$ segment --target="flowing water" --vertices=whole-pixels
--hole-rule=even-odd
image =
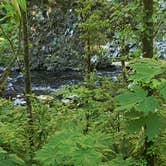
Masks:
[[[32,91],[37,95],[43,95],[51,93],[49,92],[54,92],[61,88],[62,86],[66,85],[77,84],[83,81],[83,74],[80,72],[71,71],[65,72],[56,72],[36,71],[32,71],[31,73],[32,87]],[[4,93],[4,96],[14,101],[15,104],[23,104],[25,103],[23,95],[24,93],[24,81],[23,74],[22,74],[18,72],[11,72],[11,74],[9,78],[8,79],[8,84]],[[120,71],[118,68],[113,70],[107,71],[98,71],[98,75],[103,76],[111,76],[109,77],[115,80],[118,73],[119,75]]]

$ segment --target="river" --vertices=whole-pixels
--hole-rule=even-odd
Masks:
[[[57,72],[37,71],[32,71],[31,73],[32,87],[32,91],[37,95],[45,95],[51,93],[49,92],[54,92],[61,88],[62,86],[67,85],[77,84],[83,81],[83,75],[81,72],[73,71]],[[23,104],[24,102],[23,96],[24,92],[24,78],[22,73],[16,72],[11,72],[11,73],[8,79],[8,83],[3,95],[5,97],[14,101],[15,104]],[[110,76],[110,79],[116,79],[116,76],[120,73],[120,69],[118,68],[113,68],[115,69],[99,71],[96,73],[100,76]]]

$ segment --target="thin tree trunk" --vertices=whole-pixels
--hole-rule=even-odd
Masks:
[[[153,30],[154,32],[153,25],[153,18],[152,20],[153,14],[153,0],[143,0],[144,14],[143,21],[144,31],[142,35],[142,47],[143,57],[148,58],[152,58],[153,56]]]
[[[25,88],[25,94],[27,109],[28,121],[29,139],[30,153],[30,157],[31,157],[30,161],[32,164],[33,150],[34,145],[33,138],[33,133],[34,135],[33,128],[33,121],[32,106],[30,97],[31,93],[31,85],[30,68],[30,59],[29,42],[28,25],[27,17],[27,13],[25,11],[21,10],[22,17],[23,31],[24,48],[24,60],[25,72],[24,76]]]
[[[122,77],[122,78],[124,82],[125,84],[127,79],[126,73],[126,70],[125,59],[123,59],[127,54],[126,50],[126,46],[125,39],[122,40],[121,49],[121,54],[122,58],[121,63]],[[124,29],[126,24],[126,19],[124,16],[123,22],[122,25]],[[127,0],[123,0],[123,4],[125,8],[126,7],[128,3]]]
[[[17,56],[16,60],[17,60],[18,69],[21,70],[21,65],[19,61],[19,55],[21,55],[21,50],[22,46],[21,48],[22,44],[21,46],[22,32],[22,22],[20,18],[19,32],[18,41],[18,45]]]
[[[126,73],[126,69],[125,60],[121,60],[122,76],[123,80],[125,83],[127,79]]]
[[[86,62],[86,76],[88,82],[90,80],[91,66],[91,49],[90,42],[90,38],[88,38],[87,43],[87,49]]]
[[[31,95],[31,84],[30,69],[30,58],[29,43],[28,29],[27,18],[27,14],[23,11],[22,10],[22,15],[23,27],[23,31],[24,47],[24,58],[25,74],[24,78],[25,84],[25,93],[27,97],[26,96],[27,102],[27,110],[28,108],[29,117],[32,118],[32,112],[31,103],[29,99],[29,95]]]

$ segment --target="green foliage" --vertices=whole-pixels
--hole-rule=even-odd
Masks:
[[[148,95],[147,92],[139,87],[134,87],[133,89],[132,87],[132,92],[128,92],[128,91],[118,96],[117,95],[117,100],[118,100],[120,105],[122,105],[123,106],[118,108],[119,110],[122,109],[124,110],[126,108],[128,110],[132,109],[133,108],[137,111],[143,112],[145,116],[146,115],[150,112],[155,112],[155,110],[159,108],[159,103],[157,102],[157,98],[153,96],[146,96]]]
[[[20,166],[24,166],[25,165],[24,161],[14,154],[9,154],[4,150],[0,147],[0,165],[3,166],[8,166],[6,165],[11,166],[17,166],[15,165]]]
[[[3,16],[0,20],[2,23],[0,27],[0,36],[1,36],[3,40],[1,40],[0,45],[1,43],[1,47],[0,51],[3,56],[0,57],[0,63],[2,66],[10,64],[8,63],[12,61],[13,61],[13,56],[15,56],[17,47],[19,49],[20,49],[18,33],[19,29],[18,31],[20,22],[20,17],[18,13],[19,8],[18,7],[17,1],[15,0],[16,1],[12,1],[12,3],[6,2],[1,2],[0,5],[0,10],[4,10],[5,12]],[[19,51],[18,54],[20,53]]]
[[[163,77],[166,71],[166,69],[164,65],[162,65],[166,62],[159,62],[154,60],[144,59],[140,59],[142,60],[133,61],[135,62],[130,65],[133,69],[134,73],[129,78],[129,80],[133,80],[133,85],[129,86],[128,90],[121,94],[116,97],[119,103],[120,107],[117,108],[117,110],[126,110],[125,115],[127,119],[127,129],[133,132],[138,132],[142,130],[144,128],[146,134],[150,140],[160,133],[160,129],[162,129],[162,118],[160,114],[159,113],[160,110],[163,105],[160,100],[161,96],[165,101],[164,97],[165,93],[163,90],[165,86],[164,83],[165,83],[165,79]],[[156,88],[158,88],[158,91],[156,91]],[[158,80],[162,80],[163,81],[158,81]]]
[[[78,26],[80,33],[80,39],[81,39],[85,42],[84,49],[85,54],[84,55],[85,60],[87,68],[86,67],[87,74],[89,74],[92,67],[91,64],[91,57],[94,55],[100,55],[99,57],[103,54],[99,53],[101,52],[101,45],[103,45],[107,43],[107,34],[109,30],[110,22],[105,13],[104,10],[105,9],[107,8],[108,2],[104,0],[96,1],[88,0],[82,1],[78,0],[78,9],[76,9],[77,14],[78,12],[79,19]]]
[[[53,98],[47,102],[42,103],[40,100],[33,96],[32,97],[34,122],[33,123],[33,128],[34,132],[33,139],[35,144],[34,147],[34,164],[46,166],[57,165],[83,165],[87,166],[110,165],[137,165],[139,166],[146,165],[144,161],[144,156],[142,156],[142,146],[144,146],[143,137],[147,136],[149,140],[154,140],[154,138],[163,140],[163,138],[158,137],[163,130],[162,123],[163,116],[161,110],[164,110],[164,91],[162,91],[165,86],[164,74],[160,72],[157,76],[157,74],[148,81],[143,82],[137,81],[133,83],[126,90],[121,89],[121,94],[116,97],[118,101],[118,106],[115,105],[114,97],[120,86],[117,81],[115,84],[110,82],[109,78],[102,78],[94,76],[90,83],[90,87],[87,87],[87,83],[70,86],[66,86],[57,92],[52,94]],[[27,119],[25,112],[25,107],[20,106],[18,107],[14,106],[11,102],[1,99],[0,104],[0,121],[1,125],[0,134],[0,146],[6,150],[5,155],[9,156],[13,154],[19,157],[21,161],[18,165],[23,161],[28,164],[30,155],[29,151],[28,140],[29,133]],[[156,152],[158,149],[161,153],[160,145],[156,144],[155,146],[157,150],[151,149]],[[163,161],[163,156],[158,157]],[[16,162],[12,157],[12,162]],[[138,73],[136,69],[134,73]],[[9,161],[2,161],[5,163]]]
[[[55,133],[53,137],[48,140],[48,143],[43,146],[42,149],[37,152],[37,156],[36,158],[41,161],[44,165],[59,165],[63,164],[67,165],[71,165],[80,166],[78,165],[87,166],[96,166],[101,164],[102,160],[102,149],[100,148],[104,148],[104,144],[103,143],[105,138],[103,134],[98,132],[96,133],[93,131],[84,136],[83,132],[78,128],[83,128],[78,126],[81,124],[76,124],[72,122],[68,122],[63,129],[58,132]]]
[[[110,78],[98,77],[95,72],[90,74],[90,78],[84,80],[82,84],[71,86],[65,86],[60,90],[52,95],[51,100],[41,102],[36,96],[30,96],[32,103],[33,124],[29,125],[29,122],[25,106],[14,106],[13,103],[4,99],[0,99],[0,165],[5,166],[27,166],[32,165],[30,159],[33,158],[33,165],[39,166],[62,166],[60,165],[73,166],[143,166],[147,165],[147,156],[151,155],[155,155],[156,165],[164,166],[166,162],[165,158],[166,134],[163,125],[165,120],[166,84],[166,65],[165,61],[151,59],[137,58],[141,54],[140,45],[140,36],[145,30],[143,23],[144,14],[141,4],[136,1],[128,1],[128,5],[116,0],[112,1],[102,0],[79,0],[71,2],[67,0],[65,1],[56,1],[56,6],[54,2],[43,1],[44,5],[50,5],[43,8],[40,16],[34,9],[34,4],[31,10],[33,17],[31,21],[35,18],[38,22],[37,26],[35,21],[30,29],[34,31],[33,35],[39,36],[36,41],[35,46],[41,44],[41,35],[44,42],[47,35],[53,43],[46,43],[56,49],[57,56],[52,56],[52,52],[46,56],[36,58],[46,67],[55,67],[56,62],[66,60],[66,64],[70,64],[70,58],[67,59],[68,54],[81,55],[85,53],[86,59],[90,61],[92,56],[96,54],[101,58],[105,53],[105,49],[100,47],[113,40],[114,44],[118,47],[118,55],[122,54],[121,60],[136,58],[129,64],[128,87],[120,82],[110,82]],[[10,4],[6,1],[0,4],[0,9],[5,9],[6,13],[0,20],[3,22],[0,35],[1,52],[5,55],[0,63],[8,63],[8,58],[11,53],[9,37],[13,44],[14,50],[19,47],[17,36],[18,24],[21,15],[20,8],[26,12],[26,0],[12,0]],[[164,18],[163,14],[157,10],[159,3],[155,1],[154,12],[154,27],[158,27],[158,18]],[[31,126],[33,133],[32,139],[34,144],[31,151],[29,145],[30,128]],[[54,27],[53,35],[48,34],[48,27]],[[38,33],[38,27],[43,26],[44,35]],[[134,51],[129,53],[130,49],[130,44],[135,46]],[[52,12],[54,4],[56,7],[55,13]],[[164,29],[159,35],[157,31],[157,37],[164,33]],[[147,143],[152,143],[151,147],[147,147]],[[165,19],[161,24],[164,28]],[[81,46],[75,49],[79,42]],[[43,15],[45,21],[40,20]],[[36,51],[43,49],[42,47]],[[58,65],[58,69],[62,67]]]
[[[104,166],[118,166],[122,165],[127,166],[132,166],[137,163],[133,162],[134,161],[130,158],[126,160],[125,161],[122,155],[118,155],[116,158],[109,162],[103,165]]]
[[[165,63],[164,61],[162,62],[151,59],[150,60],[148,59],[140,59],[142,60],[137,61],[139,60],[135,60],[130,64],[132,65],[130,65],[134,72],[135,73],[130,75],[129,80],[134,80],[136,82],[149,83],[154,78],[158,75],[159,75],[166,72]]]
[[[54,95],[55,98],[63,93],[63,100],[49,101],[50,107],[46,103],[44,104],[38,99],[36,97],[32,97],[34,122],[33,123],[33,128],[34,132],[33,139],[35,144],[34,149],[37,153],[36,159],[37,159],[46,165],[51,165],[51,163],[57,164],[67,164],[74,163],[74,165],[101,165],[103,158],[108,161],[107,156],[110,151],[108,146],[111,141],[111,136],[107,132],[103,130],[102,126],[106,128],[106,124],[102,124],[110,116],[108,112],[112,111],[114,106],[111,94],[110,92],[114,85],[109,80],[100,78],[97,85],[94,84],[91,90],[85,86],[79,85],[66,87]],[[28,140],[29,132],[28,127],[29,127],[27,118],[25,112],[26,111],[25,107],[15,107],[11,102],[1,99],[0,114],[0,121],[1,125],[0,134],[0,145],[5,147],[18,156],[28,164],[29,160],[29,149]],[[63,101],[68,97],[72,98],[69,103],[63,103]],[[38,164],[38,161],[34,162]],[[71,97],[75,95],[75,97]]]

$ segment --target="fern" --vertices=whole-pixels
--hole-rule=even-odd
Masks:
[[[4,150],[0,147],[0,165],[3,166],[17,166],[15,165],[20,166],[25,166],[25,165],[24,161],[17,156],[18,155],[13,154],[9,154]]]
[[[123,155],[119,154],[121,155],[116,155],[118,156],[114,159],[108,162],[107,162],[101,166],[119,166],[123,165],[124,166],[132,166],[137,164],[133,161],[133,159],[132,158],[124,159]]]
[[[36,159],[40,161],[44,166],[59,165],[64,165],[85,166],[96,166],[101,165],[103,156],[102,149],[104,149],[105,145],[103,140],[108,138],[107,136],[103,137],[104,135],[102,133],[98,132],[91,132],[84,136],[83,131],[77,128],[75,123],[74,126],[66,127],[59,131],[55,133],[55,135],[51,137],[48,141],[48,143],[43,146],[36,154]]]

